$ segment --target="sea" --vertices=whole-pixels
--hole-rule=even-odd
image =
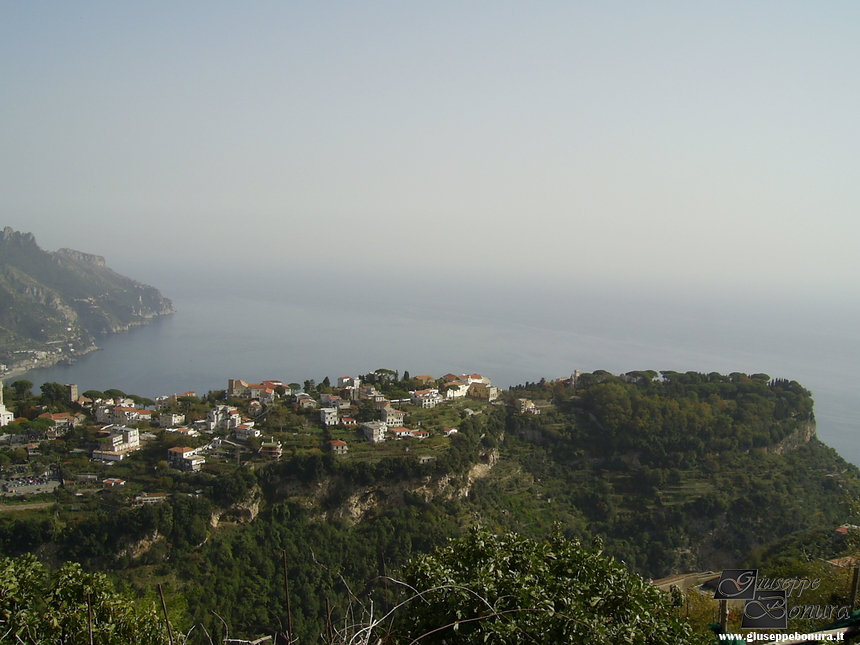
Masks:
[[[481,373],[501,387],[602,369],[618,374],[635,370],[762,373],[798,381],[813,393],[819,438],[859,466],[857,362],[860,352],[860,309],[836,297],[818,299],[745,295],[587,287],[574,284],[512,284],[486,279],[465,280],[462,272],[429,267],[426,277],[396,281],[354,271],[335,279],[301,279],[288,275],[232,275],[157,285],[175,303],[176,314],[155,319],[151,324],[98,339],[99,350],[70,365],[40,369],[6,380],[28,379],[37,387],[44,382],[77,383],[80,391],[114,389],[145,397],[225,389],[229,378],[254,382],[275,378],[287,383],[358,375],[382,368],[418,374]]]

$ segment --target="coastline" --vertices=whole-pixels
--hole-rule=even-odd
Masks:
[[[72,365],[80,358],[96,351],[101,351],[101,347],[93,343],[83,349],[79,349],[70,354],[68,350],[47,352],[46,350],[33,348],[17,351],[31,355],[26,359],[10,365],[8,370],[0,373],[0,381],[4,381],[38,369],[46,369],[62,364]],[[160,312],[143,315],[142,319],[133,321],[121,326],[116,326],[109,331],[98,335],[103,338],[149,325],[152,321],[175,313],[175,309],[170,301]],[[38,354],[45,354],[41,358]]]
[[[65,353],[53,354],[40,359],[30,359],[26,362],[13,364],[9,369],[0,375],[0,381],[4,381],[21,375],[36,369],[49,368],[65,362],[72,365],[79,358],[96,351],[100,351],[102,349],[96,345],[93,345],[80,351],[76,351],[74,355],[70,355]],[[27,350],[30,351],[42,351],[40,350]]]

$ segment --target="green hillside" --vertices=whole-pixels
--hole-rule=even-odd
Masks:
[[[43,460],[60,460],[67,485],[45,499],[51,508],[0,516],[0,549],[6,556],[32,550],[50,562],[77,561],[89,569],[110,572],[129,593],[151,598],[157,582],[166,588],[175,620],[186,629],[202,624],[213,635],[227,623],[237,632],[263,634],[284,629],[283,561],[287,560],[293,631],[310,643],[324,630],[329,610],[342,620],[347,609],[372,600],[381,608],[397,602],[398,594],[385,580],[409,571],[416,558],[476,529],[532,539],[593,542],[631,573],[655,579],[678,573],[747,566],[778,567],[780,578],[851,550],[834,532],[838,526],[853,521],[849,501],[860,494],[859,472],[816,438],[812,398],[800,384],[763,375],[638,372],[619,376],[598,372],[569,379],[513,387],[493,403],[464,399],[448,401],[431,410],[403,406],[408,422],[419,420],[431,438],[370,444],[354,427],[321,428],[316,411],[302,412],[288,392],[268,408],[258,427],[284,446],[284,457],[276,463],[255,455],[253,443],[208,460],[201,472],[178,472],[162,461],[169,445],[201,445],[205,439],[178,439],[155,429],[157,439],[124,461],[104,468],[72,452],[93,443],[96,429],[76,429],[58,443],[42,443]],[[213,391],[205,400],[182,396],[175,409],[201,419],[214,404],[228,403],[244,410],[249,403]],[[76,483],[81,472],[126,480],[124,487],[107,489]],[[141,491],[167,493],[163,503],[133,507],[130,498]],[[336,457],[324,447],[334,437],[350,442],[350,454]],[[416,384],[397,380],[377,383],[383,393],[407,391]],[[440,431],[454,424],[459,431],[448,436]],[[831,596],[844,604],[838,583]]]

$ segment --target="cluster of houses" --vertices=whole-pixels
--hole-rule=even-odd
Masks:
[[[157,397],[154,409],[138,407],[132,399],[121,397],[92,400],[78,395],[77,385],[68,385],[70,399],[88,410],[103,427],[99,432],[99,447],[92,452],[92,458],[108,463],[118,462],[141,447],[143,441],[156,438],[153,434],[131,427],[140,424],[153,425],[180,436],[199,437],[203,433],[216,436],[210,443],[198,448],[177,446],[167,449],[167,464],[182,471],[197,471],[203,466],[206,452],[238,450],[250,439],[262,439],[262,434],[254,419],[266,413],[269,406],[283,396],[291,395],[297,410],[319,409],[320,422],[325,427],[338,426],[357,427],[371,443],[378,443],[386,440],[425,439],[431,435],[426,429],[405,427],[407,413],[395,406],[405,403],[423,409],[433,408],[444,402],[467,397],[492,403],[501,392],[489,379],[478,374],[446,374],[440,379],[425,374],[414,379],[427,387],[409,392],[409,399],[390,400],[371,383],[362,383],[359,378],[348,376],[339,377],[334,392],[321,393],[317,399],[297,388],[296,384],[286,385],[280,380],[266,380],[259,383],[249,383],[236,379],[228,379],[227,397],[248,399],[247,412],[226,404],[212,406],[205,418],[186,425],[186,416],[175,411],[184,398],[197,397],[194,392]],[[39,416],[54,422],[47,438],[57,438],[86,421],[87,417],[84,413],[46,413]],[[259,443],[259,454],[277,460],[282,456],[282,444],[272,439]],[[369,400],[377,412],[377,419],[359,423],[354,416],[355,409]],[[328,442],[333,454],[341,455],[348,452],[348,443],[339,439]],[[13,414],[4,407],[0,387],[0,426],[13,422]],[[447,427],[443,432],[447,437],[458,431]]]
[[[363,384],[356,377],[346,376],[338,378],[339,395],[324,393],[320,398],[320,421],[326,427],[335,425],[352,426],[358,425],[366,438],[373,443],[383,442],[388,438],[397,439],[413,438],[424,439],[431,435],[428,431],[421,429],[412,429],[404,427],[406,413],[391,404],[407,402],[416,407],[424,409],[434,408],[442,402],[465,397],[491,402],[499,397],[499,388],[491,385],[491,380],[478,374],[461,375],[447,374],[442,377],[442,386],[437,385],[437,379],[429,375],[417,376],[416,380],[425,384],[437,386],[412,391],[408,400],[391,401],[376,389],[374,384]],[[359,423],[351,415],[354,401],[371,401],[376,409],[379,419]],[[347,449],[343,441],[330,445],[335,454],[344,454]],[[456,431],[455,427],[444,430],[446,437]]]
[[[422,408],[432,408],[444,401],[467,397],[490,402],[496,400],[500,394],[499,388],[491,385],[490,379],[478,374],[457,375],[448,373],[442,377],[443,383],[440,387],[423,389],[410,392],[412,404]],[[419,376],[418,379],[430,383],[436,383],[432,376]]]
[[[155,422],[173,432],[185,433],[201,431],[209,433],[232,434],[238,442],[261,437],[262,433],[255,425],[254,419],[281,396],[293,395],[295,409],[319,409],[320,421],[324,427],[339,426],[358,427],[370,443],[377,443],[390,439],[427,439],[431,434],[425,429],[404,427],[406,413],[392,405],[406,403],[425,409],[434,407],[442,402],[465,397],[491,402],[498,398],[500,390],[491,384],[490,379],[477,374],[456,375],[445,374],[440,387],[436,378],[429,375],[415,377],[418,381],[432,387],[411,391],[409,399],[391,401],[374,386],[351,376],[342,376],[337,380],[336,393],[329,392],[321,393],[318,399],[278,380],[266,380],[259,383],[248,383],[239,379],[229,379],[226,391],[228,398],[249,398],[248,414],[244,415],[238,408],[228,405],[216,405],[208,412],[205,420],[195,422],[191,429],[171,427],[185,422],[180,417],[166,418],[166,413],[155,416]],[[169,458],[169,464],[184,470],[198,470],[200,463],[199,450],[175,450]],[[354,416],[355,406],[363,401],[371,401],[377,411],[378,419],[359,423]],[[283,453],[279,442],[271,440],[260,443],[260,454],[278,460]],[[329,447],[334,454],[341,455],[348,453],[348,443],[338,438],[329,442]],[[156,399],[156,408],[166,407],[180,398],[194,393]],[[443,431],[446,437],[456,432],[457,428],[447,428]]]

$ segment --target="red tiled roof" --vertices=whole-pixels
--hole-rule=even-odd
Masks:
[[[71,415],[68,413],[46,413],[48,412],[41,414],[40,413],[39,417],[56,421],[58,420],[71,419]]]

